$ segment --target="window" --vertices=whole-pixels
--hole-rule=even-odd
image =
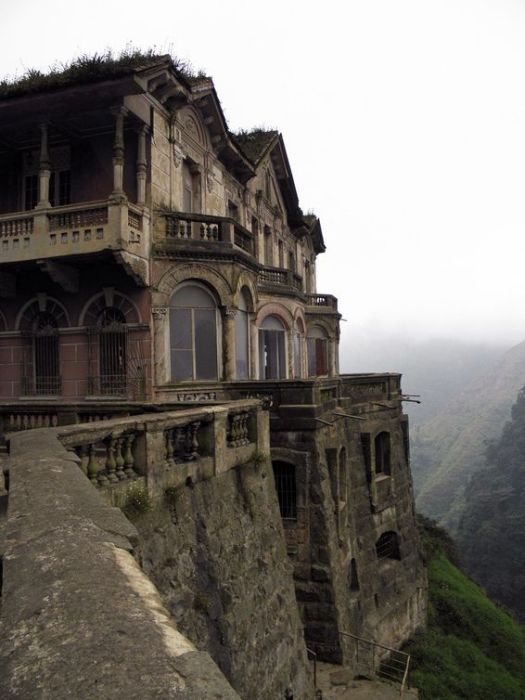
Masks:
[[[172,297],[170,312],[170,333],[171,377],[173,381],[196,380],[212,380],[218,378],[217,315],[217,305],[211,294],[200,285],[190,284],[179,288]]]
[[[293,251],[289,251],[289,269],[293,271],[294,272],[296,272],[296,268],[295,255]]]
[[[182,204],[184,213],[200,212],[200,176],[196,165],[192,161],[186,160],[183,164],[183,200]]]
[[[54,300],[43,294],[39,298],[26,306],[20,319],[19,328],[23,342],[21,357],[22,381],[21,394],[26,395],[59,395],[61,391],[60,360],[60,338],[59,329],[69,325],[66,313],[62,306]]]
[[[375,438],[374,444],[375,448],[375,470],[376,474],[382,474],[389,475],[391,471],[390,452],[390,434],[387,432],[380,432]]]
[[[25,210],[30,210],[34,208],[38,202],[38,175],[29,175],[25,177],[24,184],[24,196]]]
[[[278,244],[278,265],[280,269],[284,268],[284,248],[283,241],[279,239]]]
[[[349,582],[351,591],[359,591],[359,582],[357,568],[356,559],[352,558],[350,563]]]
[[[399,539],[397,533],[393,531],[389,531],[384,533],[383,533],[376,543],[376,554],[379,559],[386,559],[386,558],[399,560],[401,559],[399,545]]]
[[[36,317],[33,328],[32,347],[34,372],[30,382],[26,386],[26,393],[38,395],[54,395],[60,393],[61,386],[59,371],[59,338],[57,321],[50,313],[42,312]]]
[[[273,468],[276,490],[282,519],[297,520],[297,496],[296,473],[295,466],[291,464],[279,461],[273,462]]]
[[[247,292],[242,290],[235,318],[235,339],[236,361],[236,379],[245,379],[249,378],[249,317]]]
[[[347,499],[347,489],[348,491],[347,476],[346,450],[343,446],[339,453],[339,502],[342,506],[346,503]]]
[[[127,340],[127,328],[124,315],[118,308],[108,307],[102,311],[98,321],[99,337],[99,364],[100,394],[105,395],[122,395],[127,393],[127,375],[128,363]]]
[[[328,375],[328,339],[323,329],[318,326],[314,326],[309,330],[307,340],[308,362],[308,376],[323,376]]]
[[[264,320],[259,330],[259,379],[281,379],[286,378],[285,337],[285,329],[281,321],[276,316],[267,316]]]
[[[271,230],[268,226],[264,226],[264,259],[265,265],[269,266],[273,266],[273,242]]]

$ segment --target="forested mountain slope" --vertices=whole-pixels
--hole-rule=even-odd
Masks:
[[[485,465],[485,452],[488,442],[498,437],[510,413],[510,409],[518,391],[525,382],[525,343],[521,343],[505,353],[500,361],[457,393],[440,413],[426,423],[412,430],[412,467],[418,510],[438,521],[453,532],[457,529],[464,504],[465,486],[471,476]]]
[[[411,654],[411,666],[410,683],[420,689],[420,700],[454,700],[460,698],[471,700],[525,700],[525,630],[505,612],[488,599],[483,590],[466,576],[458,566],[453,544],[445,532],[422,519],[422,539],[427,559],[429,579],[429,612],[427,629],[414,637],[404,650]]]
[[[507,607],[520,621],[525,621],[525,397],[525,388],[520,391],[512,410],[512,417],[503,430],[500,438],[490,446],[487,452],[487,466],[476,472],[469,482],[465,492],[465,505],[457,535],[461,554],[471,575],[485,587],[490,596]]]

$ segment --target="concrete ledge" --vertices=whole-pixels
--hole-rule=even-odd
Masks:
[[[108,506],[78,467],[78,460],[59,443],[56,429],[43,429],[11,436],[9,506],[3,546],[3,579],[0,644],[0,696],[4,699],[61,698],[107,698],[115,699],[184,698],[189,700],[234,699],[238,697],[207,653],[200,652],[178,631],[164,606],[156,589],[139,567],[132,554],[138,540],[137,531],[118,509]]]

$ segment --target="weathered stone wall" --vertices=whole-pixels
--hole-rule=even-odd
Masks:
[[[296,700],[313,697],[307,666],[305,643],[294,593],[291,565],[286,554],[271,466],[256,460],[209,480],[168,490],[165,508],[160,507],[139,522],[143,568],[154,582],[177,625],[199,648],[206,648],[241,697],[274,700],[285,697],[289,689]]]
[[[206,652],[199,651],[177,629],[150,580],[142,572],[133,556],[138,540],[137,532],[118,509],[109,507],[79,469],[76,458],[57,441],[57,429],[43,429],[12,435],[8,465],[10,474],[8,517],[3,529],[1,553],[3,565],[0,628],[0,697],[6,700],[89,698],[125,699],[174,698],[188,700],[239,699]]]
[[[290,430],[293,423],[300,424],[299,407],[285,408],[288,419],[272,422],[272,459],[295,465],[297,489],[297,519],[284,522],[289,555],[293,561],[297,597],[305,626],[307,644],[326,660],[352,662],[355,654],[355,642],[339,633],[346,632],[397,649],[414,631],[426,623],[426,575],[421,555],[413,505],[412,485],[403,432],[404,418],[397,402],[381,405],[357,404],[345,409],[351,414],[359,414],[361,420],[340,418],[335,421],[328,413],[324,419],[332,418],[333,425],[307,430]],[[386,431],[390,437],[390,473],[375,473],[374,437]],[[375,543],[386,532],[395,532],[399,542],[399,558],[378,556]],[[365,463],[361,435],[369,435],[371,443],[370,464]]]

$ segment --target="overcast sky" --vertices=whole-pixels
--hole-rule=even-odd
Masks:
[[[312,209],[320,216],[328,249],[319,262],[318,291],[337,294],[344,319],[344,345],[351,347],[352,334],[361,338],[373,327],[376,333],[400,333],[415,339],[437,336],[510,344],[525,340],[525,0],[349,0],[345,2],[202,0],[198,3],[157,0],[153,2],[1,0],[0,74],[16,75],[31,67],[44,68],[82,53],[124,48],[126,44],[172,52],[212,75],[231,128],[276,127],[283,133],[303,210]]]

